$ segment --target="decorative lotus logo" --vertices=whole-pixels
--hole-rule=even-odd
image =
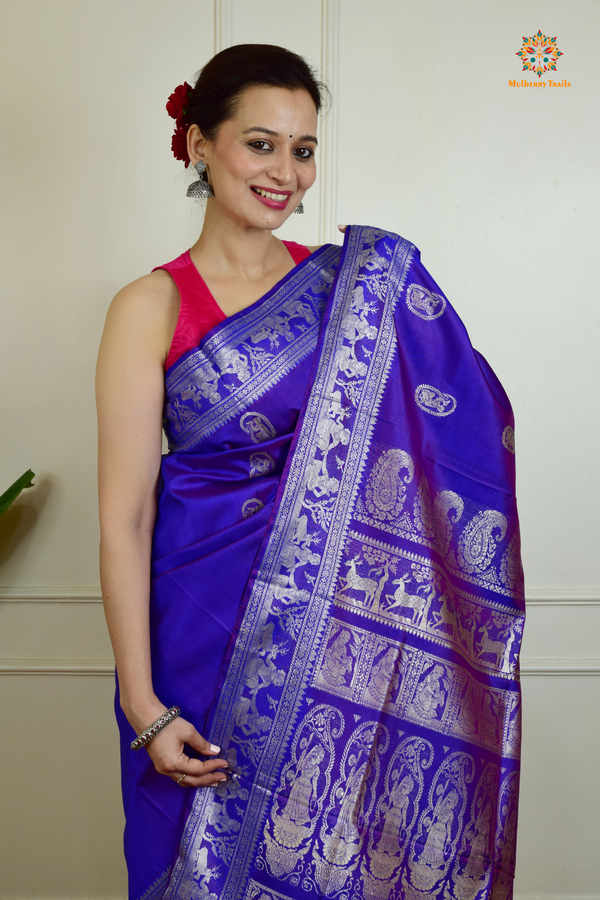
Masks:
[[[550,70],[556,71],[556,64],[559,57],[564,54],[558,50],[556,43],[556,37],[548,37],[538,30],[538,33],[528,38],[523,36],[523,47],[515,54],[523,60],[523,71],[535,72],[540,79],[542,74]]]

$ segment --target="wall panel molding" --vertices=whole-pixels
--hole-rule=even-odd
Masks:
[[[335,95],[338,89],[340,0],[321,0],[321,48],[320,75],[332,89],[333,101],[331,108],[319,117],[319,224],[318,240],[319,244],[330,242],[337,243],[342,238],[337,228],[337,192],[338,188],[337,147],[338,124],[337,113],[338,105],[335,101]]]
[[[600,659],[573,659],[565,658],[555,659],[533,658],[522,658],[520,668],[521,676],[573,676],[600,676]]]
[[[596,588],[585,589],[579,588],[568,588],[552,589],[548,588],[546,589],[536,589],[526,590],[526,602],[528,605],[545,606],[600,605],[600,589]]]
[[[228,47],[233,43],[233,0],[214,0],[214,52],[215,54]]]
[[[0,661],[0,675],[39,675],[48,676],[65,675],[88,676],[105,675],[113,676],[115,669],[114,661],[109,659],[5,659]]]
[[[10,603],[17,602],[32,603],[63,603],[67,602],[82,603],[102,603],[102,598],[100,586],[53,586],[34,586],[0,587],[0,602]]]

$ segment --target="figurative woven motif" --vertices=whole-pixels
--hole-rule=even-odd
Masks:
[[[209,737],[225,749],[238,776],[235,785],[197,793],[166,897],[217,900],[279,900],[318,896],[350,900],[400,898],[414,900],[497,900],[500,883],[511,891],[519,745],[518,647],[522,628],[522,594],[514,501],[508,487],[513,456],[502,447],[501,435],[510,417],[495,402],[487,438],[499,453],[495,481],[507,477],[507,490],[495,492],[448,467],[431,476],[415,435],[431,450],[435,441],[458,447],[477,439],[472,403],[487,401],[487,382],[475,383],[473,368],[448,391],[447,369],[436,356],[432,372],[424,370],[419,340],[426,348],[432,328],[455,329],[455,343],[468,340],[450,307],[433,288],[411,244],[382,231],[351,228],[317,349],[318,363],[286,472],[279,505],[244,612]],[[415,405],[415,392],[427,379],[439,385],[440,397],[455,396],[456,416]],[[414,353],[415,380],[398,389],[397,353]],[[397,335],[410,332],[409,351],[399,351]],[[431,308],[438,317],[414,314]]]
[[[249,477],[251,478],[258,477],[269,474],[275,469],[275,463],[271,455],[266,452],[257,452],[251,455],[249,460],[250,466]]]
[[[314,674],[313,685],[350,703],[384,712],[400,720],[412,722],[443,734],[453,735],[493,751],[502,743],[504,756],[518,758],[519,746],[511,723],[517,714],[520,696],[482,683],[461,666],[440,658],[435,652],[425,653],[406,646],[404,641],[381,637],[354,625],[350,626],[334,618],[329,625],[329,640],[325,643]],[[505,703],[511,704],[512,719],[505,709]],[[504,723],[504,732],[499,732],[500,722]]]
[[[455,411],[457,404],[457,399],[448,393],[444,393],[438,388],[428,384],[422,384],[417,387],[415,391],[415,402],[423,411],[436,416],[446,416],[451,414]]]
[[[415,284],[410,284],[406,291],[406,303],[411,312],[423,319],[430,321],[439,317],[444,313],[446,306],[446,300],[441,294],[437,294],[432,292],[421,285]]]
[[[263,396],[301,360],[312,354],[316,345],[323,309],[334,278],[339,248],[332,247],[320,255],[320,263],[316,276],[314,264],[308,263],[279,289],[275,289],[245,315],[234,317],[175,365],[166,378],[167,399],[164,412],[164,427],[171,451],[189,450]],[[253,418],[244,421],[242,427],[256,443],[264,439],[259,415],[253,414]]]

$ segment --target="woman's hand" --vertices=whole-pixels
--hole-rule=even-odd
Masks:
[[[146,749],[154,764],[156,771],[170,778],[184,787],[216,786],[228,777],[221,770],[228,767],[227,761],[218,757],[202,761],[188,756],[185,752],[185,743],[204,756],[216,757],[221,749],[207,742],[187,720],[178,717],[168,725],[146,745]],[[181,780],[181,775],[185,775],[185,779]]]
[[[347,228],[347,225],[338,225],[338,230],[344,234]]]

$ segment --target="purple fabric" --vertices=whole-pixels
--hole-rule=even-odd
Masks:
[[[341,250],[329,245],[308,259],[255,305],[224,323],[167,372],[166,428],[172,453],[164,460],[154,546],[152,603],[153,671],[157,694],[168,706],[176,702],[207,738],[223,747],[236,776],[223,789],[188,792],[152,773],[147,754],[127,751],[133,732],[122,722],[130,897],[274,900],[311,896],[468,900],[511,898],[518,789],[519,725],[518,651],[523,622],[523,593],[514,492],[514,441],[510,403],[484,359],[472,349],[462,324],[408,242],[376,229],[351,227]]]

